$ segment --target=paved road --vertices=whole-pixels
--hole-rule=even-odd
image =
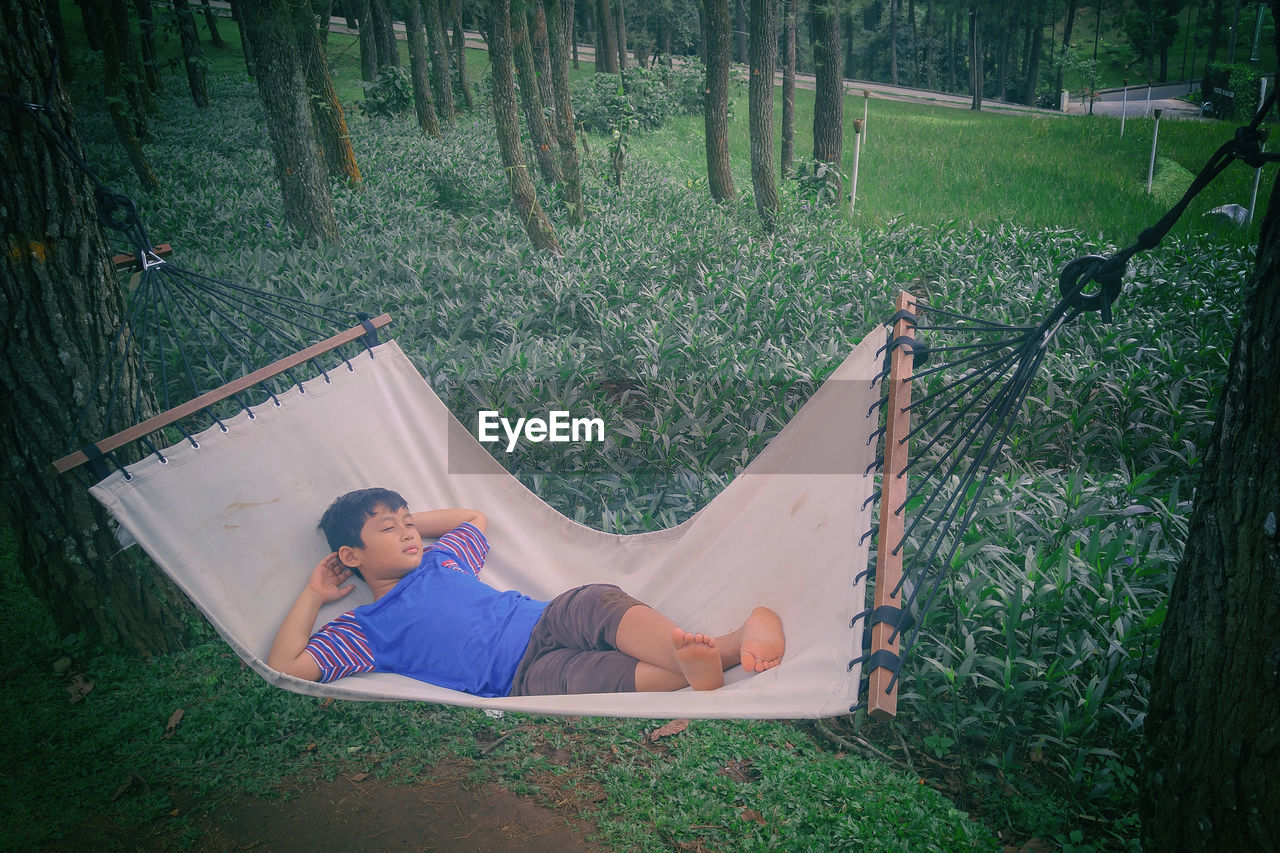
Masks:
[[[1149,116],[1154,109],[1162,109],[1162,118],[1196,119],[1202,117],[1199,104],[1182,99],[1195,84],[1184,81],[1151,86],[1149,102],[1147,86],[1130,86],[1126,95],[1124,89],[1103,90],[1093,105],[1093,114],[1119,117],[1123,114],[1130,118]],[[1074,114],[1088,113],[1089,109],[1087,102],[1082,105],[1080,97],[1072,97],[1067,112]]]

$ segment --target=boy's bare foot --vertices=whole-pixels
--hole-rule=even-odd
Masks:
[[[714,639],[706,635],[690,633],[676,627],[672,632],[672,644],[675,656],[684,676],[694,690],[716,690],[724,684],[723,669]]]
[[[741,664],[744,670],[752,672],[763,672],[777,666],[781,661],[785,648],[785,638],[780,617],[772,610],[766,607],[756,607],[752,612],[740,630],[741,644]]]

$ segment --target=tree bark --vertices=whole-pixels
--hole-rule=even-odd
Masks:
[[[834,0],[818,0],[812,8],[815,72],[815,100],[813,124],[814,159],[829,166],[827,179],[832,191],[829,201],[835,204],[842,196],[842,181],[840,173],[843,133],[843,52],[841,42],[841,21],[843,4]]]
[[[1146,754],[1140,775],[1140,811],[1146,850],[1280,850],[1280,458],[1274,448],[1280,433],[1280,187],[1274,187],[1260,233],[1254,274],[1228,367],[1226,381],[1197,488],[1183,557],[1171,592],[1153,677],[1145,728]],[[1280,15],[1280,1],[1268,0],[1274,14]]]
[[[313,126],[329,177],[342,180],[354,186],[360,184],[362,180],[343,110],[331,77],[325,49],[320,36],[321,30],[318,21],[307,4],[295,6],[295,32],[299,57],[308,91]]]
[[[615,0],[615,7],[612,15],[616,33],[616,38],[619,66],[619,71],[625,70],[628,66],[628,44],[625,7],[625,0]]]
[[[134,0],[134,7],[138,15],[139,34],[139,43],[141,51],[141,61],[147,88],[151,93],[159,93],[163,90],[159,72],[155,38],[156,23],[151,0]]]
[[[211,5],[210,0],[202,0],[202,8],[207,28],[210,34],[210,42],[213,47],[219,49],[225,49],[227,45],[220,33],[218,22],[218,18]]]
[[[378,68],[387,67],[400,67],[401,61],[394,26],[394,20],[390,10],[389,0],[369,0],[371,18]]]
[[[310,112],[310,98],[304,82],[303,71],[294,36],[289,0],[260,0],[240,5],[257,69],[256,79],[263,104],[287,221],[304,239],[337,242],[339,234],[323,167],[315,141],[316,137]]]
[[[893,85],[899,85],[899,64],[897,48],[899,27],[898,23],[899,13],[899,0],[890,0],[889,9],[890,20],[889,35],[889,48],[890,80]]]
[[[1070,49],[1071,39],[1078,2],[1078,0],[1068,0],[1067,14],[1065,19],[1062,46],[1063,55],[1065,59],[1065,52]],[[1057,69],[1054,92],[1055,98],[1059,97],[1063,86],[1063,67],[1061,63]]]
[[[595,71],[606,73],[620,73],[617,63],[618,49],[616,31],[610,9],[609,0],[597,0],[596,9]]]
[[[510,0],[489,0],[491,30],[489,48],[492,72],[493,104],[497,137],[517,212],[535,248],[558,255],[562,253],[555,232],[538,201],[534,184],[528,172],[519,143],[519,124],[516,105]]]
[[[536,67],[539,92],[544,109],[550,114],[555,113],[555,95],[552,83],[548,25],[544,8],[540,0],[530,0],[530,4],[526,9],[532,48]]]
[[[727,137],[728,86],[730,62],[730,17],[728,0],[703,0],[706,20],[707,80],[704,110],[705,144],[707,156],[709,190],[716,201],[731,201],[737,199],[730,168],[730,161]]]
[[[544,179],[550,183],[559,183],[562,179],[552,137],[546,123],[531,46],[523,0],[515,0],[511,21],[512,42],[519,95],[539,169]]]
[[[746,9],[743,0],[734,0],[733,27],[732,43],[734,47],[734,61],[745,66],[749,62],[748,53],[748,38],[746,16]]]
[[[980,7],[979,0],[972,0],[969,15],[969,42],[970,84],[972,96],[971,110],[981,110],[983,98],[984,68],[981,35]]]
[[[240,7],[243,0],[228,0],[233,20],[236,24],[240,36],[243,56],[245,63],[247,75],[251,78],[255,77],[256,73],[252,55],[251,45],[244,28],[244,17]]]
[[[0,202],[6,238],[0,265],[0,309],[6,319],[0,340],[0,438],[7,461],[3,476],[4,517],[12,521],[19,566],[35,595],[47,604],[60,636],[79,634],[90,647],[98,642],[152,655],[178,649],[186,634],[184,621],[192,611],[178,592],[136,549],[122,550],[106,513],[74,477],[53,473],[51,461],[65,452],[67,443],[107,434],[130,425],[106,419],[100,404],[88,410],[84,435],[74,434],[77,413],[110,349],[110,341],[124,310],[123,292],[109,262],[109,250],[96,216],[92,185],[26,115],[8,103],[0,105],[0,142],[6,178],[0,182]],[[0,17],[6,24],[0,47],[0,74],[6,92],[29,102],[43,102],[53,55],[43,3],[0,0]],[[69,101],[59,79],[54,79],[54,122],[70,129],[74,147],[80,148]],[[126,376],[125,386],[136,386],[136,376]]]
[[[1023,96],[1023,103],[1034,106],[1039,74],[1041,55],[1043,51],[1043,14],[1044,8],[1042,0],[1028,8],[1030,16],[1030,26],[1032,30],[1032,42],[1029,56],[1027,76]]]
[[[456,87],[461,94],[466,110],[474,109],[474,99],[467,77],[465,35],[462,21],[461,0],[452,0],[450,11],[452,22],[452,41],[454,54],[453,69],[456,74]]]
[[[784,27],[784,67],[783,72],[781,150],[780,164],[782,177],[789,177],[794,170],[794,134],[795,112],[796,62],[796,7],[798,0],[782,0],[785,4]]]
[[[543,0],[548,27],[552,85],[555,93],[555,107],[556,135],[560,152],[561,168],[564,179],[564,199],[572,223],[581,224],[585,219],[585,208],[583,200],[580,167],[576,146],[575,119],[572,107],[568,52],[568,40],[571,36],[571,24],[564,19],[562,0]]]
[[[405,21],[407,41],[410,59],[410,71],[413,90],[415,112],[420,128],[426,136],[437,138],[442,138],[428,67],[429,61],[424,29],[422,9],[417,0],[408,0],[405,5],[406,13]]]
[[[366,83],[371,83],[377,80],[379,67],[378,48],[378,41],[373,20],[373,0],[352,0],[360,3],[358,35],[361,69],[361,80]]]
[[[203,56],[196,31],[196,25],[188,0],[173,0],[174,16],[180,38],[189,88],[195,105],[199,108],[207,108],[210,104]]]
[[[430,52],[435,100],[441,120],[447,123],[453,121],[456,117],[452,80],[449,57],[449,42],[446,36],[440,6],[440,0],[421,0],[425,28]]]
[[[147,120],[139,101],[128,93],[137,86],[128,82],[119,38],[121,29],[110,22],[111,14],[101,0],[83,0],[85,10],[99,26],[99,39],[103,54],[103,86],[107,109],[118,138],[142,187],[147,191],[160,189],[160,184],[141,146],[140,137],[146,136]],[[132,104],[134,109],[126,109],[126,104]]]
[[[778,39],[777,27],[778,19],[777,0],[751,0],[749,20],[749,81],[749,116],[751,165],[754,197],[757,211],[767,233],[775,229],[778,212],[778,197],[773,165],[773,95]]]

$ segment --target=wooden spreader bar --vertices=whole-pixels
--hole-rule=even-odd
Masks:
[[[138,256],[134,254],[123,253],[113,255],[112,260],[113,267],[118,271],[133,270],[139,269],[140,264]],[[157,258],[166,258],[172,255],[173,250],[170,244],[162,243],[148,250],[148,254]]]
[[[901,596],[895,592],[902,578],[903,550],[899,546],[904,537],[908,452],[907,437],[910,423],[911,383],[914,355],[910,346],[893,345],[901,337],[913,338],[915,324],[910,318],[901,316],[902,312],[916,313],[917,300],[905,291],[900,293],[896,305],[897,318],[889,337],[890,353],[884,443],[873,613],[901,612]],[[897,699],[897,672],[900,665],[898,619],[880,619],[872,617],[871,655],[866,663],[869,668],[867,710],[876,719],[888,719],[896,715]],[[881,661],[891,663],[893,668],[883,665]]]
[[[92,444],[104,455],[245,390],[259,383],[367,335],[370,330],[362,323],[240,378],[227,383],[196,398],[172,408],[141,423]],[[55,461],[53,465],[57,472],[64,473],[90,461],[85,451],[77,451]],[[391,322],[391,316],[385,313],[367,322],[374,330],[384,327]]]

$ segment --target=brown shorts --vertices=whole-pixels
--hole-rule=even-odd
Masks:
[[[517,669],[509,695],[516,696],[591,693],[635,692],[636,659],[616,650],[617,629],[627,609],[642,604],[615,585],[593,584],[569,590],[553,599],[533,629],[528,646]]]

